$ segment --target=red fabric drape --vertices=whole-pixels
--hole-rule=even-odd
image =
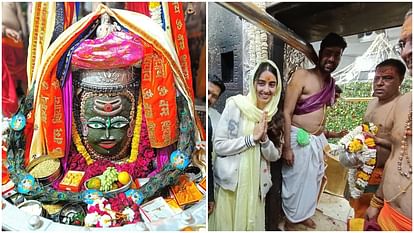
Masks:
[[[10,117],[17,111],[18,107],[18,100],[15,88],[14,82],[10,73],[7,67],[7,63],[5,61],[5,54],[3,54],[2,61],[2,112],[4,116],[9,117]]]
[[[73,23],[73,19],[75,12],[75,2],[66,2],[64,3],[65,7],[64,22],[64,29],[67,29]]]
[[[149,8],[148,3],[149,2],[125,2],[125,9],[131,11],[143,14],[149,16],[150,16]]]
[[[192,99],[194,100],[194,93],[192,79],[191,63],[191,59],[189,51],[187,35],[186,27],[184,18],[184,14],[181,2],[169,2],[168,7],[170,19],[172,35],[176,50],[180,63],[182,69],[189,89],[190,89],[190,94]]]
[[[9,117],[17,111],[18,103],[18,99],[16,91],[16,82],[20,80],[22,89],[26,92],[27,86],[26,58],[26,54],[24,49],[23,42],[15,42],[11,39],[3,36],[2,41],[2,106],[2,110],[4,115]]]

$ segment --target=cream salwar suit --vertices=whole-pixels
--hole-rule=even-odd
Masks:
[[[260,121],[263,111],[256,107],[256,94],[255,87],[251,79],[249,94],[246,96],[238,95],[228,99],[225,107],[215,132],[214,148],[217,155],[214,167],[214,173],[215,181],[217,186],[215,198],[216,202],[214,211],[209,218],[209,230],[217,230],[244,231],[248,230],[265,231],[265,195],[272,185],[271,181],[269,161],[275,161],[280,158],[280,153],[269,139],[264,144],[254,143],[252,134],[256,122]],[[274,67],[277,71],[277,75],[278,85],[274,96],[264,109],[268,114],[269,122],[276,113],[281,91],[281,80],[279,72],[275,64],[270,61],[265,61]],[[254,74],[257,71],[259,64],[256,68]]]

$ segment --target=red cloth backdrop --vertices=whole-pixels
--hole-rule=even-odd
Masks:
[[[149,8],[148,3],[149,2],[125,2],[125,9],[131,11],[143,14],[149,16],[150,16]]]

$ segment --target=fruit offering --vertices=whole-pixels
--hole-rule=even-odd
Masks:
[[[112,190],[114,187],[112,184],[118,180],[118,173],[114,167],[108,167],[103,173],[100,177],[101,182],[100,191],[105,192]]]
[[[94,177],[90,179],[89,180],[87,183],[87,188],[90,189],[94,189],[99,190],[101,186],[101,182],[100,178],[96,177]]]
[[[128,172],[122,171],[124,172],[120,172],[118,175],[118,181],[123,185],[124,185],[128,184],[130,180],[130,176]]]
[[[131,177],[129,173],[125,171],[119,172],[113,167],[109,167],[102,173],[104,174],[88,179],[85,183],[85,187],[88,189],[93,189],[98,190],[102,192],[106,192],[120,189],[121,188],[129,188],[130,186],[131,181]]]

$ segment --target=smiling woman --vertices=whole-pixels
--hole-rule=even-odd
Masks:
[[[278,73],[274,67],[268,63],[261,63],[258,68],[256,73],[255,74],[254,78],[254,82],[256,90],[257,106],[260,109],[264,109],[265,106],[271,101],[273,96],[275,95],[278,83],[275,74],[277,74]]]
[[[275,64],[270,59],[258,63],[254,71],[248,95],[237,95],[229,98],[215,131],[214,148],[217,155],[214,166],[214,178],[218,186],[215,197],[216,201],[215,208],[209,220],[209,230],[252,230],[263,231],[265,227],[265,198],[267,193],[272,185],[269,162],[278,160],[280,156],[282,125],[276,126],[276,122],[282,122],[281,115],[277,113],[282,87],[281,76]]]

